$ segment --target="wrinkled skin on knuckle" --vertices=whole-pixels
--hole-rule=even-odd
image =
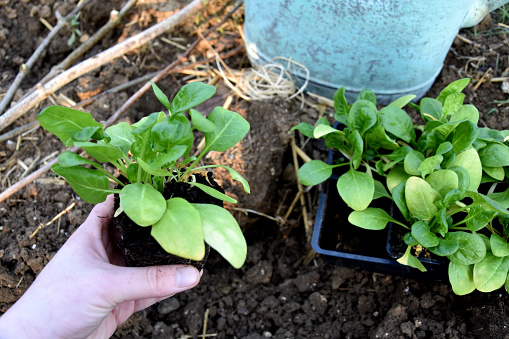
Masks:
[[[152,266],[147,268],[146,274],[147,282],[151,291],[153,296],[163,296],[171,293],[170,288],[174,286],[175,279],[173,271],[173,276],[156,266]]]

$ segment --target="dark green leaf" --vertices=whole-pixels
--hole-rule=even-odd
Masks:
[[[90,139],[99,140],[103,139],[104,135],[104,130],[103,132],[102,126],[87,126],[80,130],[71,132],[71,138],[75,141],[87,141]]]
[[[420,102],[420,111],[424,121],[437,121],[440,119],[441,115],[442,107],[442,103],[439,101],[435,99],[429,98],[423,98]]]
[[[455,263],[451,261],[449,264],[448,271],[449,279],[454,293],[458,295],[465,295],[470,293],[474,291],[476,287],[474,283],[473,273],[474,265],[464,265]]]
[[[236,204],[237,202],[238,201],[226,195],[207,185],[194,182],[188,182],[191,186],[195,186],[204,192],[217,199],[225,201],[231,203]]]
[[[438,238],[435,234],[431,232],[428,224],[422,221],[417,221],[412,225],[411,230],[412,237],[416,240],[423,246],[427,248],[432,247],[438,246],[439,242]]]
[[[339,89],[335,92],[334,99],[334,104],[335,116],[334,116],[336,120],[344,124],[348,123],[347,122],[347,118],[349,111],[350,110],[347,102],[345,96],[345,88],[343,87]]]
[[[483,228],[490,222],[494,219],[497,213],[492,211],[485,211],[482,207],[478,206],[473,206],[469,211],[467,215],[464,219],[467,228],[473,232],[477,232]]]
[[[75,142],[74,145],[82,148],[91,156],[99,162],[106,162],[115,163],[119,159],[124,156],[123,152],[117,148],[100,141],[96,143],[88,142]]]
[[[409,221],[411,217],[407,206],[406,203],[405,194],[404,196],[405,190],[405,182],[404,182],[394,187],[392,191],[392,195],[394,202],[405,219],[405,220]]]
[[[216,91],[216,87],[200,82],[193,82],[183,86],[172,100],[170,109],[171,115],[181,113],[202,103],[213,96]]]
[[[193,260],[202,260],[205,254],[205,248],[201,217],[199,213],[192,204],[181,198],[176,197],[165,201],[165,211],[162,217],[151,229],[151,234],[166,252],[182,257]]]
[[[509,166],[509,147],[502,144],[492,143],[487,146],[479,151],[479,155],[481,162],[483,166],[494,167],[498,167]]]
[[[454,152],[458,153],[470,147],[477,137],[478,133],[478,127],[470,121],[467,120],[459,124],[455,130],[452,139],[451,144],[452,142]]]
[[[205,118],[201,113],[194,109],[190,109],[190,114],[193,125],[194,128],[199,131],[204,132],[210,132],[214,131],[216,127],[215,124]]]
[[[354,170],[358,168],[361,162],[363,155],[363,148],[364,144],[363,140],[361,136],[357,130],[355,130],[349,135],[348,140],[350,142],[353,152],[352,158],[351,159],[353,166]]]
[[[465,265],[469,265],[477,263],[481,261],[485,257],[486,253],[486,247],[483,240],[477,235],[469,233],[463,232],[450,232],[448,235],[449,239],[458,242],[459,246],[458,250],[454,254],[447,256],[451,262],[458,264]]]
[[[410,151],[412,152],[408,153],[404,161],[404,168],[406,173],[412,175],[421,175],[421,173],[418,169],[421,164],[425,159],[424,155],[421,153],[417,151]]]
[[[104,201],[109,194],[117,192],[115,191],[117,190],[109,189],[109,181],[107,176],[103,173],[99,171],[78,166],[70,167],[65,167],[56,165],[52,167],[53,171],[66,179],[76,193],[85,201],[92,204],[96,204]]]
[[[373,199],[374,189],[374,181],[372,177],[365,173],[356,171],[352,169],[340,176],[337,182],[337,188],[341,197],[349,207],[357,211],[360,211],[366,209]]]
[[[167,97],[159,88],[154,82],[150,81],[154,92],[159,101],[160,101],[169,111],[171,106],[169,101]]]
[[[189,122],[187,118],[181,114],[176,114],[154,125],[151,131],[151,136],[154,143],[154,148],[156,152],[160,152],[167,153],[173,147],[179,145],[186,146],[186,156],[189,152],[193,143],[193,133]]]
[[[380,118],[383,125],[388,132],[401,139],[408,143],[409,143],[416,138],[412,120],[408,114],[400,108],[393,106],[387,106],[382,108],[380,112]]]
[[[363,136],[370,128],[374,126],[377,120],[377,116],[378,112],[376,107],[371,101],[363,100],[359,100],[354,103],[351,108],[347,118],[349,128],[357,130]]]
[[[375,94],[369,89],[364,89],[360,91],[357,97],[356,101],[361,100],[366,100],[372,102],[375,106],[377,103],[377,102]]]
[[[374,230],[381,230],[385,228],[389,222],[394,222],[395,220],[386,212],[382,209],[378,208],[373,208],[369,207],[361,211],[355,211],[351,212],[348,218],[349,222],[354,225],[365,229]]]
[[[223,152],[234,146],[236,144],[246,135],[250,128],[249,123],[239,114],[225,109],[221,107],[217,107],[209,114],[208,119],[216,125],[216,129],[214,131],[205,133],[206,145],[204,151],[214,151]]]
[[[54,134],[63,142],[66,147],[73,145],[74,141],[71,136],[71,133],[79,131],[86,127],[101,127],[104,126],[93,119],[91,114],[65,107],[59,106],[51,106],[44,109],[36,118],[44,129]]]

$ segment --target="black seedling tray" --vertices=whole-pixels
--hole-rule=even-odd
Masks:
[[[393,225],[388,225],[385,230],[376,231],[363,229],[349,223],[348,219],[351,209],[343,202],[338,193],[336,187],[338,175],[334,173],[324,185],[324,189],[321,194],[312,239],[312,246],[315,251],[323,256],[324,261],[329,264],[385,274],[443,282],[447,282],[447,264],[440,261],[426,258],[419,259],[427,269],[427,272],[421,272],[414,268],[398,263],[394,257],[398,258],[403,254],[393,250],[394,242],[400,238],[392,233]],[[391,212],[392,206],[388,199],[379,199],[375,202],[381,205],[375,206]],[[332,164],[334,153],[330,151],[328,163]]]

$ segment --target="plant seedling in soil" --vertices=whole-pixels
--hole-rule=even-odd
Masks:
[[[509,191],[508,187],[509,149],[507,143],[509,132],[477,127],[480,112],[472,105],[463,104],[465,96],[462,92],[471,79],[462,79],[449,84],[437,98],[423,98],[418,106],[410,102],[415,96],[404,96],[378,111],[375,96],[370,90],[363,90],[353,104],[349,105],[344,96],[344,88],[337,90],[334,99],[335,119],[343,125],[343,130],[334,129],[326,119],[320,119],[315,127],[304,122],[294,127],[308,137],[325,139],[326,145],[341,153],[346,161],[330,165],[316,159],[302,165],[297,177],[304,185],[316,185],[329,178],[335,167],[347,166],[348,170],[338,178],[337,187],[340,196],[352,210],[348,218],[350,223],[365,229],[382,230],[390,221],[407,229],[404,241],[408,247],[405,253],[398,261],[424,271],[426,267],[412,254],[417,246],[449,261],[449,278],[454,292],[461,295],[477,290],[484,292],[492,291],[504,286],[509,291],[509,211]],[[382,209],[369,206],[377,198],[390,198],[402,215],[397,220]],[[417,110],[425,123],[417,126],[402,108],[408,104]],[[374,173],[378,174],[381,180],[374,180]]]
[[[95,121],[90,114],[65,107],[53,106],[44,109],[37,118],[43,128],[57,136],[68,147],[72,145],[83,148],[95,162],[67,150],[59,155],[57,164],[52,167],[53,171],[66,179],[79,196],[87,202],[94,204],[104,201],[109,194],[118,194],[120,202],[114,217],[124,214],[141,228],[150,228],[150,234],[167,253],[195,261],[203,260],[206,250],[205,242],[217,251],[236,268],[240,268],[245,261],[247,249],[245,240],[239,225],[228,211],[214,204],[193,203],[167,192],[169,186],[178,184],[183,192],[199,192],[215,200],[236,203],[234,199],[215,189],[204,170],[213,167],[225,167],[233,178],[241,183],[246,193],[251,192],[248,183],[238,172],[226,166],[216,165],[198,167],[200,160],[210,151],[224,152],[239,142],[250,129],[249,123],[239,114],[220,107],[214,108],[207,118],[193,108],[210,98],[215,93],[216,87],[202,83],[191,83],[183,86],[172,101],[153,83],[153,89],[156,97],[169,111],[153,113],[132,125],[122,122],[103,130],[103,125]],[[205,145],[197,157],[189,156],[193,143],[193,129],[204,133]],[[120,172],[119,179],[104,169],[102,163],[110,163]],[[191,121],[184,115],[188,110]],[[115,182],[117,188],[109,187]]]

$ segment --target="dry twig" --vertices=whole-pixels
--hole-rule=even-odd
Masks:
[[[30,235],[29,239],[31,240],[38,232],[40,230],[50,225],[57,220],[64,214],[68,212],[75,206],[76,202],[72,202],[68,207],[55,216],[52,220],[45,224],[40,223],[36,230]]]
[[[74,66],[50,81],[46,84],[41,86],[35,91],[1,116],[0,117],[0,131],[7,127],[17,119],[61,87],[82,75],[116,58],[121,56],[127,52],[137,48],[172,28],[197,11],[201,6],[203,0],[193,0],[193,2],[163,21],[132,37]]]
[[[21,66],[21,68],[14,81],[0,103],[0,114],[4,112],[14,95],[16,91],[19,87],[22,81],[29,72],[39,57],[49,44],[53,38],[57,35],[61,28],[63,28],[71,18],[83,8],[90,0],[85,0],[87,1],[83,1],[75,8],[64,18],[60,18],[57,11],[57,25],[53,27],[48,35],[44,40],[38,47],[26,63]]]

